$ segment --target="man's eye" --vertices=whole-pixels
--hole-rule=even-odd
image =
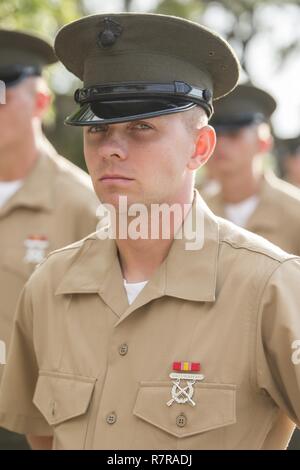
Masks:
[[[139,129],[144,130],[152,129],[153,128],[149,125],[145,123],[137,123],[139,124],[135,124],[133,127],[134,129],[138,129],[139,131]]]
[[[90,126],[88,129],[88,133],[91,134],[100,133],[105,131],[106,129],[106,127],[101,125],[97,125],[93,126]]]

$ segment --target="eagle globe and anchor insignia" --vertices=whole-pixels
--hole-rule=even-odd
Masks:
[[[167,406],[171,406],[175,402],[179,404],[189,403],[192,407],[196,405],[195,401],[192,399],[194,394],[194,390],[193,386],[196,382],[204,379],[204,375],[199,373],[200,371],[200,363],[186,362],[173,362],[173,371],[169,376],[172,380],[173,385],[171,391],[172,398],[167,402]],[[181,385],[181,380],[186,381],[186,385]]]

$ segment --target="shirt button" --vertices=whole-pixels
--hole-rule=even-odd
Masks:
[[[121,356],[125,356],[127,354],[128,350],[128,345],[124,343],[125,344],[122,344],[119,348],[119,353]]]
[[[187,423],[187,419],[185,415],[181,414],[182,415],[178,415],[176,419],[176,423],[178,427],[184,427]]]
[[[111,413],[108,415],[107,414],[106,420],[107,424],[113,424],[117,421],[117,417],[115,413],[113,412]]]

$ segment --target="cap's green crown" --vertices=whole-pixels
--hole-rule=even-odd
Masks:
[[[151,14],[137,14],[123,13],[107,15],[94,15],[83,18],[64,27],[59,31],[55,41],[55,50],[58,57],[68,69],[83,81],[85,90],[90,97],[94,94],[89,90],[106,87],[105,95],[95,93],[93,98],[80,102],[81,110],[67,120],[70,124],[85,125],[97,122],[117,122],[135,119],[139,116],[149,116],[179,111],[198,104],[204,108],[209,116],[212,111],[212,97],[217,98],[229,93],[236,85],[239,73],[238,61],[230,46],[218,35],[200,25],[181,18]],[[119,86],[125,89],[120,94]],[[124,109],[125,100],[129,109]],[[132,94],[133,86],[138,87]],[[114,86],[109,92],[109,84]],[[183,93],[184,88],[191,91]],[[135,107],[134,99],[138,100]]]

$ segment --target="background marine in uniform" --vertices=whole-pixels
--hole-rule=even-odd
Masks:
[[[70,162],[57,154],[43,133],[41,127],[42,119],[50,104],[50,93],[45,80],[41,75],[43,67],[57,61],[51,46],[43,40],[28,33],[1,29],[0,34],[0,78],[6,86],[5,103],[0,104],[0,250],[0,340],[4,342],[8,352],[16,304],[22,288],[34,269],[51,251],[80,239],[95,229],[97,223],[96,212],[98,203],[93,192],[89,176]],[[4,366],[0,365],[0,379]]]
[[[265,167],[264,157],[272,150],[273,141],[269,119],[276,107],[275,100],[266,92],[251,85],[239,85],[231,94],[224,98],[215,102],[215,112],[211,122],[217,132],[217,143],[214,153],[207,166],[219,183],[219,188],[212,194],[203,195],[210,209],[217,215],[228,219],[236,224],[262,236],[286,251],[298,255],[300,254],[300,191],[293,186],[277,178],[273,172]]]
[[[290,183],[300,188],[300,137],[299,135],[292,138],[280,139],[276,139],[276,155],[281,177]]]

